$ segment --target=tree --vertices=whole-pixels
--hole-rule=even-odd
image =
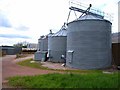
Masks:
[[[13,45],[13,46],[18,47],[27,48],[28,42],[24,41],[22,42],[18,42],[18,43]]]

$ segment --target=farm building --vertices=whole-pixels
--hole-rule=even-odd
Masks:
[[[113,59],[112,64],[119,66],[120,66],[120,54],[119,56],[120,52],[120,42],[116,43],[112,43],[112,61]]]
[[[120,66],[120,54],[119,56],[120,52],[120,32],[116,33],[113,33],[112,36],[113,40],[112,38],[112,56],[113,64],[118,65],[116,66]],[[120,0],[118,3],[118,31],[120,31]]]
[[[22,52],[22,48],[18,47],[8,46],[0,46],[2,53],[6,55],[12,55],[17,54]]]
[[[35,43],[29,43],[28,45],[27,43],[27,48],[30,49],[37,50],[37,46],[39,46]]]
[[[120,32],[116,33],[113,33],[112,36],[112,64],[120,66],[120,54],[119,56],[120,52]],[[118,28],[119,30],[120,28],[120,27]]]

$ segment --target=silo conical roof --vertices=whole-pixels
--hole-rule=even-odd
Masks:
[[[65,25],[63,25],[61,29],[59,31],[52,35],[52,37],[55,36],[67,36],[67,29]]]
[[[78,20],[85,20],[88,19],[86,20],[91,19],[104,20],[102,19],[104,18],[100,17],[94,15],[89,14],[85,15],[79,18]]]
[[[49,34],[46,35],[49,37],[53,35],[54,33],[52,31],[51,29]]]
[[[50,33],[44,36],[45,35],[39,36],[41,37],[37,40],[44,39],[45,39],[53,35],[54,33],[53,34],[51,30],[50,29]]]

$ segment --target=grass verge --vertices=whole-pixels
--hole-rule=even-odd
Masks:
[[[103,71],[99,70],[70,70],[56,69],[52,69],[47,67],[41,66],[43,65],[39,62],[30,63],[30,61],[33,61],[33,59],[29,59],[16,63],[19,65],[26,66],[39,69],[46,70],[60,71],[62,71],[70,73],[92,73],[97,72],[101,73]]]
[[[118,86],[118,79],[120,80],[118,77],[118,73],[111,74],[95,73],[79,74],[72,74],[74,73],[66,74],[68,73],[64,74],[59,74],[56,73],[52,74],[41,75],[33,76],[18,76],[10,78],[9,77],[9,82],[7,82],[11,85],[15,87],[22,88],[117,88]]]
[[[43,69],[49,69],[47,67],[43,67],[41,63],[33,62],[35,63],[31,63],[29,62],[34,60],[33,59],[29,59],[22,61],[16,63],[19,65],[26,66],[34,68]]]
[[[16,54],[16,59],[19,58],[23,58],[28,56],[28,54]]]

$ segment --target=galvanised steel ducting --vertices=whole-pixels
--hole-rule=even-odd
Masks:
[[[71,21],[73,22],[68,23],[67,43],[67,52],[66,65],[70,67],[81,69],[97,69],[109,67],[111,64],[111,22],[108,21],[104,19],[96,17],[97,16],[89,15],[85,15],[83,16],[77,20]]]
[[[49,60],[52,62],[65,62],[63,61],[65,60],[61,59],[61,55],[65,55],[66,57],[66,48],[67,34],[66,26],[64,24],[61,29],[56,33],[49,37],[48,38],[48,50]]]

